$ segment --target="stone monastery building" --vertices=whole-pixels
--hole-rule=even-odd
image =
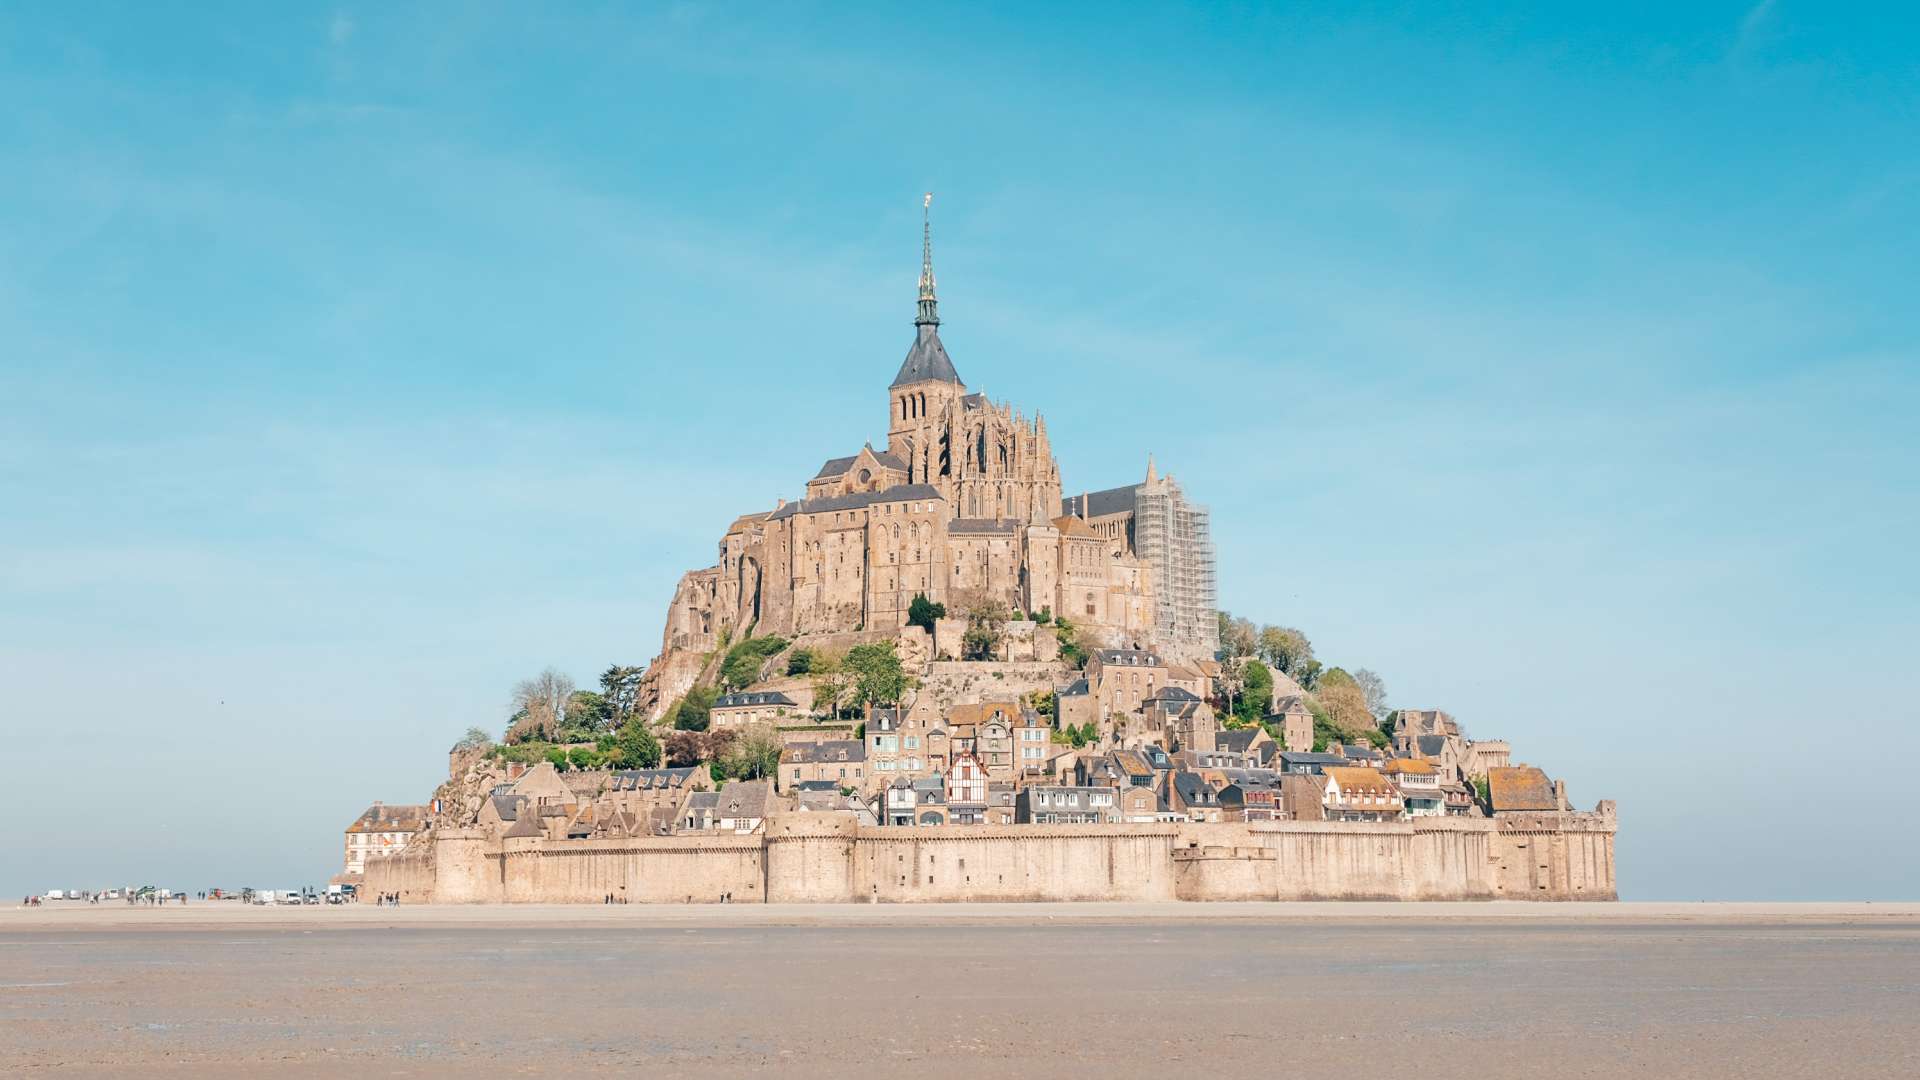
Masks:
[[[925,226],[914,341],[888,388],[886,445],[826,461],[806,484],[804,499],[737,518],[719,543],[719,564],[684,575],[668,615],[662,654],[710,651],[724,635],[890,633],[905,624],[913,596],[922,593],[958,614],[980,602],[996,601],[1015,611],[1050,611],[1115,644],[1151,644],[1175,656],[1210,657],[1217,643],[1212,549],[1204,508],[1187,503],[1172,480],[1150,471],[1145,484],[1066,499],[1044,421],[968,390],[941,340],[929,226]]]

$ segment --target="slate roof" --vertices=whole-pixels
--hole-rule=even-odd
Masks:
[[[1445,743],[1445,737],[1436,735],[1423,735],[1416,737],[1415,742],[1419,753],[1428,757],[1437,757],[1442,754]]]
[[[852,455],[827,460],[813,479],[821,479],[835,477],[845,474],[859,455]]]
[[[939,337],[936,326],[928,324],[917,325],[916,338],[889,389],[923,381],[939,381],[963,385]]]
[[[1328,766],[1342,766],[1348,763],[1346,759],[1337,755],[1321,753],[1297,752],[1282,752],[1278,756],[1287,771],[1295,771],[1297,767],[1307,767],[1316,772]]]
[[[1200,700],[1198,696],[1183,688],[1169,684],[1158,689],[1148,700],[1175,702],[1196,702]]]
[[[1125,666],[1160,666],[1162,662],[1158,655],[1147,650],[1133,649],[1102,649],[1095,654],[1102,664]]]
[[[1251,727],[1243,729],[1229,729],[1218,732],[1215,737],[1216,745],[1219,749],[1227,752],[1243,754],[1249,753],[1256,738],[1265,733],[1260,729]]]
[[[1275,716],[1302,712],[1311,713],[1303,696],[1299,695],[1289,695],[1276,700],[1273,704],[1271,715]]]
[[[687,766],[687,767],[614,771],[610,778],[610,790],[646,790],[684,787],[703,766]]]
[[[783,763],[794,764],[865,761],[865,743],[861,740],[826,740],[821,742],[789,744],[781,755]]]
[[[1083,696],[1090,693],[1089,682],[1085,677],[1081,677],[1064,689],[1059,691],[1057,696]]]
[[[775,511],[768,517],[769,521],[784,520],[802,513],[814,513],[861,508],[883,502],[900,502],[925,499],[943,499],[937,487],[923,484],[900,485],[877,492],[862,492],[804,500],[789,503]]]
[[[711,707],[716,708],[767,705],[782,706],[796,706],[795,702],[782,692],[743,692],[728,694],[716,699]]]
[[[1062,500],[1062,513],[1069,515],[1084,513],[1086,517],[1098,517],[1113,514],[1134,512],[1136,505],[1138,485],[1130,485],[1069,497]]]
[[[1171,775],[1171,784],[1182,805],[1191,806],[1218,805],[1217,795],[1199,774],[1179,770]]]
[[[1488,773],[1489,799],[1495,812],[1558,810],[1558,805],[1550,780],[1542,770],[1527,766],[1491,768]]]
[[[849,471],[860,455],[846,456],[827,460],[813,479],[817,480],[841,476]],[[887,451],[876,451],[869,445],[866,449],[881,466],[905,471],[907,466],[905,461]]]

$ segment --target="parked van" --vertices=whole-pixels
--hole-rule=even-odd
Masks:
[[[45,899],[50,900],[61,900],[66,898],[66,890],[54,889],[48,891],[45,895]]]
[[[257,890],[252,893],[253,899],[253,903],[257,905],[272,905],[275,901],[275,894],[273,890]]]

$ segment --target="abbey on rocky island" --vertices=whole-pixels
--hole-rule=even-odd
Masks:
[[[996,602],[1011,611],[1050,612],[1071,619],[1088,641],[1150,646],[1175,657],[1210,658],[1218,645],[1213,556],[1207,513],[1149,463],[1146,482],[1066,498],[1044,420],[967,390],[941,339],[929,224],[923,223],[923,253],[914,341],[888,389],[887,443],[826,461],[806,484],[805,498],[741,516],[730,525],[718,546],[718,564],[683,575],[668,615],[661,658],[704,653],[748,633],[789,637],[855,633],[889,635],[905,624],[916,594],[956,611]]]

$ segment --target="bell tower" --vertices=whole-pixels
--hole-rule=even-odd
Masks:
[[[942,474],[936,450],[952,405],[966,391],[937,333],[940,323],[931,250],[930,212],[931,192],[923,198],[923,259],[918,292],[915,339],[889,390],[888,451],[908,460],[911,482],[925,483]]]

